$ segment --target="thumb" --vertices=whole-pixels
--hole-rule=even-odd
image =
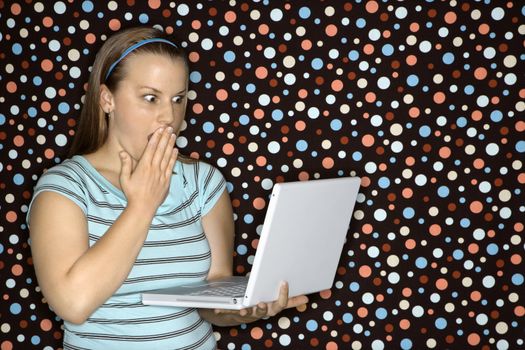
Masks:
[[[131,175],[132,165],[131,159],[128,153],[124,151],[120,151],[119,156],[121,161],[120,182],[122,183],[129,179]]]

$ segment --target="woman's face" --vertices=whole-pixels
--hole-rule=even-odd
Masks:
[[[165,56],[146,53],[139,53],[128,57],[122,64],[126,76],[118,85],[115,91],[109,94],[112,106],[104,106],[104,92],[101,98],[102,109],[113,111],[113,115],[109,122],[108,142],[116,144],[116,147],[127,151],[134,159],[138,160],[142,154],[150,135],[161,127],[171,126],[177,135],[183,122],[187,103],[188,77],[187,69],[183,59],[175,59]]]

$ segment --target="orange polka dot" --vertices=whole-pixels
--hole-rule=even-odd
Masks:
[[[409,115],[411,118],[415,118],[419,117],[420,113],[420,111],[418,107],[411,107],[409,110]]]
[[[457,18],[456,12],[450,11],[446,13],[444,17],[446,23],[448,24],[452,24],[456,22]]]
[[[92,33],[87,33],[85,37],[85,41],[89,44],[94,44],[96,41],[96,36]]]
[[[311,49],[313,45],[311,41],[307,39],[301,42],[301,46],[303,50],[307,51]]]
[[[480,213],[483,209],[483,204],[479,201],[474,201],[472,202],[471,202],[469,207],[472,212],[475,213]]]
[[[267,164],[267,160],[266,157],[262,156],[258,156],[256,159],[256,164],[261,167],[266,165]]]
[[[47,331],[51,330],[52,326],[52,324],[51,320],[47,319],[43,319],[40,323],[40,327],[43,331]]]
[[[44,59],[43,61],[42,59],[41,66],[42,70],[46,72],[50,72],[53,68],[53,62],[49,59]]]
[[[406,248],[411,250],[415,248],[416,247],[416,243],[415,240],[411,239],[408,239],[405,243]]]
[[[519,317],[521,317],[525,316],[525,307],[523,306],[516,306],[514,310],[515,315]]]
[[[200,56],[198,52],[196,52],[192,51],[188,56],[190,62],[195,63],[199,61],[200,60]]]
[[[365,99],[368,103],[372,103],[375,102],[376,98],[376,94],[373,92],[369,92],[365,94]]]
[[[336,35],[338,31],[338,30],[337,26],[333,25],[334,24],[330,24],[326,26],[325,31],[326,35],[330,37],[332,37]]]
[[[6,84],[6,88],[9,93],[13,93],[17,91],[17,86],[16,82],[10,81]]]
[[[6,218],[8,222],[13,223],[17,220],[17,213],[14,211],[8,211],[6,214]]]
[[[216,98],[220,101],[224,101],[228,98],[228,94],[227,90],[223,89],[218,89],[216,93]]]
[[[413,190],[409,188],[405,188],[402,190],[402,194],[403,198],[409,199],[410,198],[413,196]]]
[[[111,19],[108,24],[109,28],[113,31],[117,31],[121,28],[121,24],[120,20],[116,19]]]
[[[471,117],[474,121],[478,121],[482,119],[482,112],[478,110],[474,110],[471,114]]]
[[[479,67],[474,70],[474,75],[476,79],[481,80],[485,79],[487,76],[487,72],[486,68],[482,67]]]
[[[23,268],[20,264],[16,264],[11,267],[11,271],[14,276],[20,276],[23,272]]]
[[[433,236],[437,236],[441,234],[441,226],[438,224],[432,224],[429,228],[429,233]]]
[[[334,162],[333,158],[329,157],[325,157],[322,161],[322,166],[326,169],[330,169],[334,166]]]
[[[19,147],[23,146],[25,141],[24,142],[24,137],[20,135],[16,135],[13,139],[13,142],[15,146]]]
[[[306,128],[306,124],[305,122],[300,120],[295,123],[295,126],[296,130],[300,131],[304,131]]]
[[[229,155],[233,154],[235,149],[232,143],[227,143],[223,145],[222,150],[224,154]]]
[[[485,35],[489,33],[490,31],[490,26],[488,24],[484,23],[483,23],[479,25],[478,30],[480,34]]]
[[[370,224],[364,224],[362,227],[362,232],[366,234],[371,234],[373,230],[373,226]]]
[[[49,148],[44,151],[44,156],[48,159],[52,159],[54,157],[55,153],[53,149],[52,149]]]
[[[325,300],[330,298],[332,294],[331,290],[328,289],[328,290],[321,291],[319,294],[322,299],[326,299]]]
[[[13,5],[12,3],[10,10],[11,8],[11,13],[14,15],[19,15],[21,12],[21,7],[18,3],[14,3]]]
[[[481,300],[481,293],[478,291],[474,291],[470,293],[470,296],[471,300],[476,301],[476,302],[480,300]]]
[[[470,333],[467,338],[468,345],[475,346],[479,345],[481,339],[479,335],[476,333]]]
[[[45,27],[49,28],[53,26],[53,19],[51,17],[47,16],[43,18],[42,22]]]
[[[204,108],[202,104],[198,103],[197,103],[193,105],[192,109],[195,114],[201,114],[204,110]]]
[[[367,311],[366,307],[360,307],[359,309],[358,307],[357,313],[359,317],[364,318],[368,315],[368,309]]]
[[[200,29],[202,25],[200,21],[198,20],[193,20],[191,25],[192,27],[192,29],[196,30]]]
[[[253,114],[255,118],[260,120],[261,119],[263,118],[265,114],[263,110],[259,108],[255,110]]]
[[[399,323],[400,328],[404,330],[406,330],[410,328],[410,321],[407,319],[402,319]]]
[[[262,338],[263,336],[263,330],[259,327],[255,327],[251,329],[250,334],[252,338],[258,340]]]
[[[237,17],[236,13],[235,12],[230,10],[225,13],[224,17],[226,21],[226,22],[230,23],[234,23],[236,21]]]
[[[255,209],[260,210],[264,209],[266,205],[266,203],[264,199],[260,197],[258,197],[254,199],[252,204]]]
[[[414,55],[408,55],[406,58],[406,63],[410,66],[414,66],[417,62],[417,57]]]
[[[270,29],[268,25],[266,24],[261,24],[260,26],[259,24],[258,30],[261,35],[267,35],[269,33]]]
[[[265,67],[261,66],[257,68],[256,67],[255,73],[257,78],[261,79],[265,79],[268,75],[268,71]]]
[[[451,153],[451,149],[449,147],[445,146],[443,147],[441,147],[439,151],[439,154],[441,158],[446,159],[450,157]]]
[[[371,268],[367,265],[364,265],[359,268],[359,275],[362,277],[366,278],[370,276],[372,272]]]
[[[333,341],[331,341],[327,343],[325,349],[328,350],[338,350],[338,344]]]
[[[372,55],[374,53],[375,49],[373,45],[374,44],[365,44],[363,48],[363,52],[368,55]]]
[[[378,3],[376,1],[372,0],[367,2],[365,7],[367,12],[372,14],[378,11],[379,7]]]
[[[448,288],[448,281],[446,279],[442,278],[441,278],[437,280],[435,284],[437,289],[441,290],[444,290]]]
[[[434,102],[438,104],[441,104],[445,102],[446,96],[443,92],[438,91],[438,92],[435,93],[433,97]]]
[[[148,6],[152,9],[158,9],[160,7],[161,3],[161,1],[159,0],[148,0]]]
[[[367,135],[363,135],[362,140],[361,139],[362,144],[366,147],[370,147],[374,144],[375,140],[374,136],[369,134],[365,134]]]
[[[12,350],[13,348],[13,343],[9,341],[3,341],[0,346],[0,349],[3,350]]]
[[[337,79],[333,81],[331,85],[332,90],[338,92],[342,90],[343,88],[343,82],[341,80]]]

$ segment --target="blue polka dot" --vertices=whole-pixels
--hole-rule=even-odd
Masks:
[[[307,150],[308,146],[308,145],[307,141],[303,140],[298,140],[296,144],[296,149],[299,151],[303,152]]]
[[[308,320],[306,324],[307,331],[308,330],[312,332],[317,330],[318,329],[318,325],[317,321],[313,320]]]
[[[20,55],[21,54],[23,50],[22,49],[22,45],[18,43],[14,43],[12,46],[12,50],[13,54],[18,55]]]
[[[422,257],[418,257],[415,262],[417,268],[422,269],[426,268],[428,263],[426,258]]]
[[[279,109],[277,109],[272,111],[272,119],[276,121],[279,121],[283,119],[284,115],[283,111]]]
[[[339,131],[342,127],[342,123],[339,119],[335,119],[331,121],[330,124],[331,129],[335,131]]]
[[[15,177],[14,175],[13,180],[14,184],[18,185],[22,185],[24,182],[24,176],[20,174],[15,174]]]
[[[83,11],[87,13],[93,12],[94,6],[92,1],[83,1],[82,6]]]
[[[445,318],[439,317],[441,318],[436,319],[435,324],[436,328],[442,330],[446,328],[447,326],[447,322]]]
[[[208,121],[203,124],[203,131],[208,134],[212,133],[215,129],[215,127],[213,123]]]
[[[22,310],[22,308],[20,304],[18,303],[12,303],[10,307],[10,312],[14,315],[18,315]]]
[[[519,286],[523,284],[524,282],[524,276],[520,273],[515,273],[512,277],[511,279],[513,284],[517,286]]]
[[[229,63],[231,63],[235,61],[236,57],[235,53],[232,51],[226,51],[224,55],[224,60]]]
[[[202,77],[201,73],[197,71],[193,71],[192,73],[191,71],[189,78],[192,83],[199,83],[201,81]]]
[[[311,10],[307,7],[303,7],[299,9],[299,16],[303,19],[307,19],[309,18],[311,14]]]
[[[316,70],[319,70],[323,68],[323,60],[319,58],[314,58],[311,63],[312,68]]]

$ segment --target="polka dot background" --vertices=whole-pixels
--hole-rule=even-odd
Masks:
[[[45,304],[34,274],[25,217],[35,181],[44,170],[63,160],[74,134],[90,65],[103,41],[114,31],[136,25],[154,25],[174,35],[189,54],[192,68],[186,128],[177,144],[182,151],[218,166],[226,177],[236,215],[235,274],[246,274],[252,264],[271,187],[275,182],[359,175],[363,184],[332,290],[312,295],[309,306],[284,312],[278,317],[234,328],[215,328],[221,349],[485,349],[525,349],[525,244],[524,240],[525,196],[525,98],[524,75],[525,7],[521,1],[287,1],[107,1],[73,0],[51,1],[0,1],[0,349],[52,349],[61,348],[61,323]]]

